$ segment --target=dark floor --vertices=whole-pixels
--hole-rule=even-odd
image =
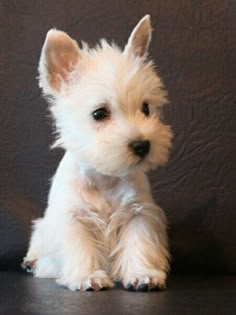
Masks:
[[[72,292],[64,288],[58,286],[53,280],[43,279],[36,279],[29,275],[23,273],[11,272],[0,272],[0,314],[8,315],[15,314],[41,314],[45,315],[50,314],[77,314],[82,315],[86,314],[90,315],[97,314],[115,315],[122,314],[143,314],[159,314],[163,315],[168,314],[195,315],[209,314],[215,315],[219,314],[226,315],[236,315],[236,276],[172,276],[169,278],[168,289],[161,292],[139,293],[130,292],[126,291],[118,285],[115,289],[109,291],[93,292]]]

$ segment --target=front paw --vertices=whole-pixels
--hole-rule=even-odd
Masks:
[[[166,287],[166,273],[162,271],[158,270],[152,270],[150,271],[146,271],[142,273],[135,273],[127,274],[122,281],[125,288],[130,291],[135,291],[144,292],[152,290],[157,290],[162,289]]]
[[[114,285],[112,281],[108,275],[103,271],[102,270],[98,270],[87,275],[76,275],[72,273],[68,276],[63,276],[58,279],[57,278],[57,283],[60,285],[68,287],[70,290],[74,291],[78,290],[85,291],[100,291],[100,290],[112,288]]]

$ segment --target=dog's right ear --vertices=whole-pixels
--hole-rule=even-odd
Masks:
[[[125,54],[131,54],[133,55],[142,57],[146,54],[151,40],[152,30],[150,17],[151,16],[147,15],[141,19],[132,32],[130,36],[127,44],[124,51]]]
[[[76,41],[70,38],[65,32],[59,31],[52,29],[47,34],[45,42],[43,46],[39,64],[39,84],[45,94],[55,96],[61,95],[63,87],[66,87],[69,83],[71,78],[71,74],[77,65],[80,58],[80,53],[79,48]]]

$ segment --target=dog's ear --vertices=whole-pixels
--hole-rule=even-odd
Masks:
[[[147,51],[149,44],[151,40],[152,27],[151,26],[150,16],[146,14],[140,21],[137,25],[132,32],[130,36],[127,44],[124,51],[125,54],[133,54],[137,56],[144,56]]]
[[[62,92],[62,88],[68,84],[70,80],[71,74],[75,68],[80,58],[80,53],[79,48],[76,42],[72,39],[64,32],[53,29],[47,33],[45,42],[43,46],[39,64],[39,85],[43,90],[45,94],[53,95],[54,96],[58,95]]]

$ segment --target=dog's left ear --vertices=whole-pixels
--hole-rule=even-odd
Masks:
[[[47,33],[45,42],[43,46],[39,64],[39,84],[45,94],[54,96],[54,97],[62,94],[63,87],[65,87],[70,83],[71,75],[78,63],[81,58],[80,51],[76,41],[74,40],[64,32],[53,29]]]
[[[145,55],[148,49],[151,39],[152,28],[151,25],[150,16],[146,14],[140,21],[137,25],[132,32],[130,36],[127,44],[124,51],[125,54],[131,54],[142,57],[144,55]]]

